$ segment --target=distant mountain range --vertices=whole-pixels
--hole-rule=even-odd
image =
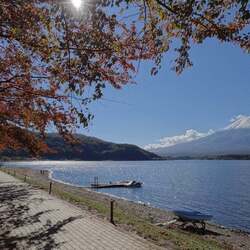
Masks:
[[[167,157],[181,157],[185,156],[192,157],[218,156],[227,155],[250,155],[250,129],[246,129],[235,129],[219,131],[205,137],[195,140],[178,144],[172,146],[159,148],[150,151],[162,156]]]
[[[163,157],[180,158],[180,157],[201,158],[226,158],[224,157],[233,158],[240,158],[241,155],[244,158],[250,158],[250,117],[240,115],[231,121],[231,124],[225,128],[217,131],[210,131],[206,134],[199,133],[193,130],[188,130],[184,135],[172,137],[167,137],[161,140],[163,144],[152,144],[146,147],[149,151],[157,154]],[[172,138],[176,138],[173,144],[172,142]]]
[[[46,141],[48,145],[54,152],[41,155],[40,159],[57,160],[97,160],[95,161],[104,160],[117,160],[121,161],[138,160],[149,160],[160,159],[160,157],[155,154],[142,149],[138,146],[127,144],[118,144],[109,142],[93,137],[86,136],[78,134],[74,136],[78,139],[79,143],[72,146],[64,141],[62,137],[54,133],[52,133],[47,135]],[[5,150],[0,152],[0,160],[12,160],[16,159],[20,160],[32,158],[26,151],[22,150],[15,151],[11,150]]]
[[[205,133],[202,133],[192,129],[187,130],[184,134],[171,137],[165,137],[160,140],[158,144],[149,144],[143,149],[135,145],[127,144],[120,144],[104,141],[100,139],[79,134],[75,135],[79,142],[73,146],[65,142],[58,134],[52,133],[48,134],[46,141],[53,153],[48,153],[41,155],[39,159],[56,160],[94,160],[98,161],[105,160],[123,161],[136,160],[151,160],[174,159],[246,159],[250,159],[250,116],[239,115],[231,121],[231,123],[223,129],[215,131],[211,130]],[[9,150],[0,151],[0,160],[19,160],[30,159],[31,157],[26,151],[22,150],[17,151]]]

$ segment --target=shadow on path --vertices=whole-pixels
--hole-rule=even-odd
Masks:
[[[30,209],[29,204],[34,203],[38,206],[45,200],[41,198],[31,198],[31,193],[28,186],[16,185],[12,185],[10,186],[0,186],[0,249],[26,249],[33,247],[36,249],[51,249],[57,247],[63,243],[59,244],[55,242],[54,236],[67,224],[72,222],[77,219],[79,219],[83,216],[70,217],[61,221],[52,224],[49,219],[45,225],[41,223],[41,227],[34,226],[31,234],[25,235],[25,229],[23,234],[15,235],[11,230],[18,229],[22,230],[22,227],[31,226],[36,223],[40,223],[41,222],[40,218],[43,215],[57,210],[46,210],[38,212],[32,215],[29,213]]]

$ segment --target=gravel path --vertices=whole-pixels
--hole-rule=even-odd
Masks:
[[[7,174],[0,171],[0,249],[79,249],[94,250],[105,249],[112,250],[127,249],[131,250],[136,249],[161,249],[155,246],[143,239],[131,233],[121,231],[111,224],[106,221],[101,219],[66,202],[49,195],[45,192],[34,188],[22,182]]]

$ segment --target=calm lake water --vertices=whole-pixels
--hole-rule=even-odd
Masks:
[[[176,161],[151,161],[129,162],[115,162],[107,161],[103,162],[53,161],[19,162],[5,163],[7,165],[40,169],[48,169],[53,171],[52,178],[75,185],[85,186],[89,186],[95,176],[99,176],[99,182],[105,182],[131,179],[143,182],[143,187],[131,189],[122,188],[101,190],[99,191],[131,200],[148,204],[155,207],[170,210],[197,210],[214,216],[214,222],[230,227],[242,229],[250,232],[250,161],[232,161],[218,160],[220,161],[193,160],[183,161],[180,160]]]

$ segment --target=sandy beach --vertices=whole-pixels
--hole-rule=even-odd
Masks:
[[[64,184],[53,180],[52,189],[52,194],[62,199],[66,200],[82,209],[87,210],[100,217],[109,219],[110,200],[115,200],[114,215],[114,220],[116,225],[124,230],[135,233],[147,239],[160,246],[181,249],[250,249],[250,234],[239,230],[228,229],[218,225],[208,224],[204,235],[200,230],[195,230],[190,225],[184,229],[180,228],[180,223],[165,225],[175,218],[174,214],[168,211],[163,210],[151,207],[145,204],[141,204],[103,194],[84,188]],[[41,174],[41,171],[27,168],[1,168],[6,172],[14,176],[19,179],[25,180],[33,186],[46,190],[48,190],[50,181],[48,170]]]

